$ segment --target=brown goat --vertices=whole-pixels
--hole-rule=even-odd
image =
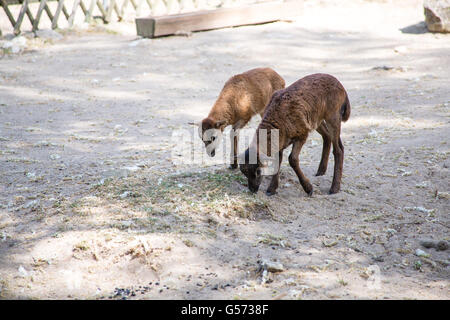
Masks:
[[[267,105],[274,92],[285,87],[285,80],[273,70],[269,68],[256,68],[232,77],[226,82],[208,116],[199,125],[199,134],[206,147],[207,153],[214,158],[216,148],[219,141],[218,137],[228,125],[232,125],[231,143],[232,147],[231,152],[231,157],[232,163],[230,168],[235,169],[237,165],[238,130],[244,127],[254,115],[259,114],[262,116]]]
[[[240,163],[240,170],[247,176],[249,190],[257,193],[261,180],[261,168],[265,166],[262,160],[264,153],[258,143],[260,131],[266,129],[262,133],[267,135],[267,144],[264,148],[269,154],[272,149],[270,138],[272,130],[277,129],[279,140],[274,152],[278,152],[278,162],[277,173],[273,175],[266,193],[271,196],[276,193],[279,181],[279,167],[282,161],[283,150],[293,143],[293,147],[289,159],[289,163],[297,175],[303,188],[308,195],[312,195],[313,187],[299,167],[299,154],[310,132],[315,129],[320,133],[323,139],[323,147],[321,161],[316,176],[324,175],[326,171],[330,152],[331,144],[333,145],[333,153],[335,162],[333,179],[330,194],[337,193],[340,189],[343,165],[344,149],[340,136],[341,121],[348,121],[350,114],[350,105],[346,91],[340,82],[333,76],[326,74],[313,74],[298,80],[288,87],[275,93],[266,109],[263,118],[256,131],[256,144],[247,149],[244,156],[244,163]],[[256,163],[250,164],[250,152],[256,152]]]

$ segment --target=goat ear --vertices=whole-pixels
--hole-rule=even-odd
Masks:
[[[220,120],[215,123],[215,127],[216,129],[220,129],[222,126],[226,124],[226,121],[224,120]]]
[[[188,122],[189,125],[198,126],[200,126],[200,123],[198,122]]]

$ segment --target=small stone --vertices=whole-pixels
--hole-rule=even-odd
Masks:
[[[260,262],[260,267],[264,270],[275,273],[284,271],[284,267],[283,266],[280,262],[277,262],[267,261],[264,260]]]
[[[42,39],[53,40],[59,40],[63,38],[63,36],[59,33],[53,30],[49,29],[42,29],[35,31],[36,38],[37,37]]]
[[[19,266],[18,270],[20,278],[21,277],[26,277],[30,274],[29,273],[23,266]]]
[[[421,240],[420,243],[423,247],[427,248],[431,248],[435,247],[436,244],[434,240]]]
[[[24,36],[19,36],[14,38],[10,41],[5,41],[7,42],[3,43],[2,48],[7,52],[9,52],[13,54],[21,53],[22,52],[26,49],[27,45],[27,40]]]
[[[432,32],[437,32],[446,33],[450,32],[450,0],[425,0],[423,5],[424,7],[425,20],[428,30]]]
[[[384,258],[381,256],[376,256],[372,258],[374,259],[373,260],[377,262],[384,262]]]
[[[449,247],[448,242],[446,241],[439,241],[436,246],[436,250],[440,251],[444,251],[448,249]]]
[[[429,254],[424,251],[420,249],[416,249],[415,254],[415,255],[419,257],[423,257],[427,258],[430,257],[430,254]]]
[[[430,240],[421,240],[420,243],[423,247],[428,248],[434,248],[439,251],[443,251],[447,250],[449,246],[447,241],[441,240],[442,241]]]
[[[123,199],[129,196],[131,193],[130,191],[126,191],[119,195],[120,198]]]
[[[133,172],[137,171],[141,169],[141,167],[137,166],[125,166],[127,167],[123,167],[122,169],[127,170],[131,172]]]
[[[39,206],[40,202],[40,200],[38,199],[34,200],[33,200],[26,203],[23,207],[23,208],[28,209],[35,209]]]

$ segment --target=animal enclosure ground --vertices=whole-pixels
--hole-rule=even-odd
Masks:
[[[53,43],[43,41],[21,54],[0,58],[0,298],[125,299],[449,299],[449,252],[421,247],[420,239],[449,240],[449,226],[450,46],[449,35],[426,33],[420,1],[305,1],[305,11],[295,21],[200,32],[188,37],[136,39],[134,25],[126,22],[102,28],[64,32],[64,38]],[[299,163],[315,188],[313,197],[307,197],[288,163],[286,150],[281,170],[279,194],[268,198],[262,191],[255,195],[248,193],[243,175],[224,166],[172,165],[172,130],[192,128],[186,123],[204,118],[226,80],[232,75],[258,66],[275,69],[289,84],[310,73],[323,72],[335,75],[347,90],[353,111],[348,122],[343,124],[341,136],[345,147],[344,172],[340,194],[328,195],[334,163],[331,156],[326,176],[315,177],[323,145],[317,132],[311,135],[301,154]],[[283,269],[261,274],[261,261],[280,262]],[[255,129],[259,116],[248,125]]]

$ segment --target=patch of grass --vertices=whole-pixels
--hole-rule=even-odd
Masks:
[[[277,246],[281,246],[282,241],[285,241],[285,238],[282,236],[273,235],[273,234],[264,233],[258,235],[258,243],[262,243],[270,246],[277,245]]]
[[[135,210],[147,212],[149,217],[164,219],[172,219],[177,216],[208,215],[218,215],[228,217],[252,218],[256,215],[270,213],[268,202],[249,192],[243,191],[241,185],[245,182],[245,178],[240,174],[222,170],[214,172],[191,172],[160,177],[145,178],[134,176],[114,180],[108,184],[96,185],[95,190],[107,198],[118,202]]]
[[[419,270],[421,270],[422,266],[422,262],[419,260],[417,261],[415,261],[414,264],[414,269]]]
[[[87,242],[83,240],[83,241],[80,242],[74,245],[73,251],[86,251],[90,249],[90,248]]]
[[[348,285],[348,281],[347,283],[344,279],[340,278],[339,280],[338,278],[338,283],[343,286],[347,286]]]
[[[8,282],[5,280],[0,278],[0,298],[2,298],[6,297],[6,292],[8,289]]]
[[[157,208],[149,206],[150,207],[145,207],[144,206],[143,211],[147,212],[149,216],[166,216],[170,214],[170,213],[171,212],[166,209]]]
[[[185,240],[183,240],[183,243],[188,247],[192,247],[196,245],[191,241],[192,240],[187,239]]]
[[[362,220],[365,222],[372,222],[382,219],[384,215],[383,214],[380,214],[376,215],[367,216]]]
[[[82,201],[78,200],[77,200],[73,202],[68,206],[73,209],[78,208],[82,205]]]
[[[230,173],[217,172],[215,173],[208,173],[206,177],[209,181],[212,181],[221,184],[226,184],[230,183],[234,181],[238,182],[242,184],[246,184],[246,180],[244,176],[240,174]]]

